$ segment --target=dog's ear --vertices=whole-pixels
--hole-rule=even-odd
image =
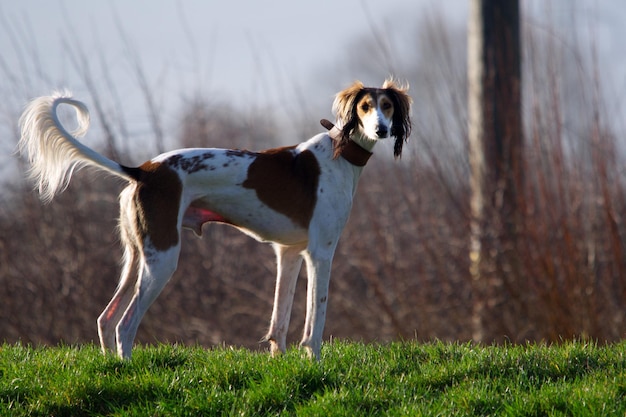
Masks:
[[[356,103],[360,95],[364,89],[363,83],[359,81],[355,81],[351,86],[343,90],[336,95],[332,108],[336,118],[338,128],[342,129],[341,136],[335,148],[334,157],[335,159],[341,154],[341,150],[349,140],[354,131],[357,127],[359,122],[356,111]]]
[[[393,79],[387,79],[384,83],[382,88],[393,102],[394,110],[392,121],[391,136],[396,138],[394,145],[394,157],[397,158],[401,156],[403,145],[411,133],[412,123],[410,117],[410,109],[412,100],[407,93],[409,86],[400,86],[395,83]]]

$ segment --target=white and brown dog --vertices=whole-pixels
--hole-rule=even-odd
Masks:
[[[97,321],[102,349],[117,352],[121,358],[129,358],[140,321],[176,269],[181,246],[181,228],[189,228],[199,235],[205,222],[220,222],[229,224],[261,241],[272,242],[277,258],[277,279],[270,327],[265,339],[270,342],[272,354],[284,352],[295,287],[302,260],[306,261],[308,277],[306,317],[301,344],[311,357],[319,358],[325,319],[332,259],[341,233],[348,218],[359,177],[377,141],[391,136],[395,137],[394,155],[398,157],[411,128],[409,113],[411,101],[406,89],[387,79],[382,88],[366,88],[359,81],[337,95],[333,105],[338,127],[327,121],[322,122],[331,132],[320,134],[298,145],[257,152],[220,149],[183,149],[162,154],[138,167],[125,167],[105,157],[75,139],[85,134],[89,124],[89,112],[84,104],[60,93],[35,99],[28,105],[20,120],[21,130],[20,150],[27,155],[31,165],[30,175],[35,179],[43,199],[48,201],[67,186],[75,169],[89,164],[129,181],[129,185],[120,194],[120,229],[124,252],[124,263],[117,291]],[[78,120],[78,128],[70,133],[60,124],[56,108],[63,104],[74,106]]]

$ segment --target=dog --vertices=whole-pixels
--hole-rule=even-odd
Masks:
[[[397,159],[411,131],[410,108],[412,101],[405,87],[388,78],[381,88],[368,88],[358,81],[336,95],[333,105],[337,126],[324,119],[322,123],[330,132],[319,134],[298,145],[255,152],[245,150],[204,148],[176,150],[159,155],[137,167],[124,166],[87,147],[77,139],[85,134],[89,125],[89,113],[86,106],[66,92],[34,99],[27,106],[20,119],[21,137],[17,148],[30,162],[29,174],[36,184],[42,199],[47,202],[67,187],[74,171],[84,166],[95,167],[126,180],[129,184],[120,194],[119,230],[124,253],[121,277],[113,297],[97,320],[100,343],[104,353],[115,352],[122,358],[129,358],[140,321],[176,270],[181,246],[181,228],[191,229],[200,237],[204,223],[217,222],[228,224],[261,241],[272,243],[277,259],[277,274],[273,310],[269,329],[263,341],[269,342],[272,357],[284,351],[297,278],[304,258],[307,271],[306,316],[301,344],[310,358],[319,359],[327,306],[331,264],[339,238],[348,218],[359,177],[377,141],[395,137],[394,154]],[[74,107],[78,123],[73,131],[67,131],[58,118],[57,109],[61,104]]]

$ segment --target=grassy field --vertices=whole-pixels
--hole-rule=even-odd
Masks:
[[[135,349],[132,361],[122,361],[101,355],[99,349],[92,345],[76,347],[36,348],[17,345],[3,345],[0,349],[0,415],[63,416],[121,415],[128,416],[157,416],[164,415],[200,416],[223,415],[254,416],[270,415],[347,416],[385,415],[400,416],[467,416],[505,415],[526,416],[624,416],[626,412],[626,343],[603,345],[585,342],[568,342],[558,345],[536,345],[493,347],[479,347],[469,344],[421,343],[407,342],[383,345],[335,342],[324,345],[321,363],[311,363],[295,349],[278,359],[241,349],[188,347],[163,345]]]

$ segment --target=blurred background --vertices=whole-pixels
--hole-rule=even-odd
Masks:
[[[356,79],[377,87],[389,74],[411,85],[414,128],[401,160],[393,161],[391,142],[379,145],[360,182],[353,210],[335,256],[325,337],[367,341],[417,340],[544,341],[584,338],[612,341],[622,338],[626,330],[626,153],[624,137],[626,78],[624,27],[626,7],[620,0],[529,0],[520,2],[522,146],[518,164],[524,177],[517,190],[516,233],[509,245],[489,247],[489,257],[514,252],[514,261],[501,263],[486,273],[498,276],[489,291],[476,290],[477,274],[472,268],[472,219],[468,122],[468,28],[470,0],[315,1],[216,2],[172,0],[99,2],[25,0],[0,5],[0,160],[0,341],[42,344],[96,342],[96,320],[117,287],[121,251],[116,231],[117,197],[124,185],[113,178],[82,171],[76,175],[67,191],[45,206],[25,179],[25,161],[15,155],[19,116],[27,100],[65,87],[91,108],[93,125],[84,142],[121,163],[134,166],[165,150],[194,146],[258,149],[298,143],[321,131],[319,118],[329,118],[333,95]],[[273,297],[275,263],[272,249],[224,225],[206,225],[202,240],[185,230],[180,267],[139,327],[138,342],[170,342],[237,345],[257,349],[269,323]],[[291,343],[299,342],[304,316],[306,277],[303,271],[299,280],[290,333]],[[477,333],[477,313],[484,328]]]

